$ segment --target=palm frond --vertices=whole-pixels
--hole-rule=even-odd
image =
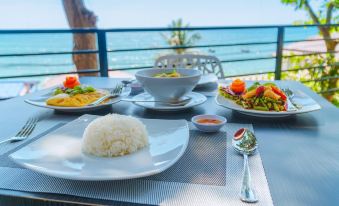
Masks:
[[[201,39],[201,38],[200,34],[196,33],[191,34],[192,32],[193,31],[183,30],[173,30],[170,35],[167,35],[163,33],[161,33],[162,37],[165,39],[166,43],[170,45],[171,46],[191,46],[195,45],[195,43]],[[176,20],[174,20],[169,24],[169,28],[188,28],[190,24],[184,24],[183,20],[180,18]],[[184,49],[176,49],[174,50],[178,53],[182,53],[186,50]]]

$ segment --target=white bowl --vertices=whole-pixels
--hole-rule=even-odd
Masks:
[[[179,99],[192,91],[199,81],[201,77],[201,71],[193,69],[176,69],[176,71],[180,73],[183,77],[175,78],[167,78],[162,77],[158,78],[153,76],[160,73],[169,73],[173,71],[173,69],[147,69],[139,71],[135,74],[136,79],[142,84],[146,92],[147,92],[153,96],[155,100],[163,101],[172,102],[178,101]]]
[[[194,116],[191,120],[196,128],[204,132],[215,132],[219,131],[222,126],[227,122],[227,119],[221,116],[215,115],[196,115],[198,116]],[[214,119],[219,120],[222,122],[218,124],[210,124],[200,123],[196,122],[200,119]]]

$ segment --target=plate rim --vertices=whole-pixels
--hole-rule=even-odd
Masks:
[[[202,104],[206,102],[207,101],[207,97],[204,95],[198,92],[191,92],[188,94],[192,94],[200,96],[200,97],[204,99],[200,102],[189,106],[183,105],[185,106],[171,107],[152,107],[146,106],[140,102],[133,102],[133,104],[149,109],[157,111],[176,111],[188,109]],[[144,92],[134,96],[132,99],[140,95],[147,94],[149,94],[146,92]]]
[[[62,107],[56,106],[42,105],[34,103],[37,101],[33,101],[32,99],[26,99],[23,101],[31,105],[38,107],[50,109],[66,111],[74,111],[90,109],[94,109],[108,106],[114,104],[115,104],[121,101],[121,100],[120,96],[119,98],[115,98],[116,100],[117,101],[112,101],[102,104],[94,106],[90,106],[76,107]]]
[[[134,179],[154,175],[162,172],[173,166],[183,155],[186,151],[190,139],[189,132],[189,126],[187,120],[183,119],[174,120],[154,119],[147,119],[148,120],[159,121],[157,120],[168,121],[175,121],[184,123],[180,126],[184,128],[186,138],[182,148],[176,157],[172,159],[170,163],[165,166],[161,168],[151,170],[151,171],[139,173],[136,175],[131,175],[131,174],[123,176],[98,176],[94,177],[86,176],[80,176],[82,175],[74,176],[67,175],[60,173],[53,173],[51,170],[27,163],[22,162],[17,160],[14,156],[14,154],[22,149],[35,142],[35,141],[31,142],[18,150],[10,154],[8,157],[17,164],[25,168],[35,172],[53,177],[71,180],[86,181],[104,181],[123,180]],[[56,129],[55,131],[69,124],[86,115],[86,114]],[[51,134],[49,133],[39,138],[39,139],[45,136]],[[100,115],[90,115],[95,116],[100,117]],[[147,118],[137,118],[140,119],[145,119]]]
[[[70,111],[68,112],[75,111],[73,112],[80,111],[93,110],[102,108],[107,107],[114,104],[119,103],[122,99],[124,97],[120,96],[119,97],[111,99],[110,101],[103,104],[92,106],[73,107],[65,107],[46,105],[48,104],[43,105],[39,104],[33,99],[24,99],[24,102],[37,107],[43,108],[52,109],[60,111]],[[97,88],[103,90],[108,91],[108,89],[106,88]],[[34,98],[40,98],[38,97],[44,98],[43,94],[39,96]],[[46,99],[48,98],[47,96]],[[51,90],[50,88],[49,90]]]
[[[231,100],[227,99],[218,93],[215,99],[216,104],[222,107],[230,109],[246,115],[261,117],[280,117],[294,115],[306,113],[316,111],[321,109],[322,108],[315,100],[317,108],[313,109],[306,110],[300,111],[299,110],[293,111],[275,112],[269,111],[249,110],[242,108],[233,107],[228,105],[223,104],[218,100],[221,98],[223,98],[223,100],[228,102],[235,103]],[[314,99],[308,96],[308,98],[311,98],[312,100]]]

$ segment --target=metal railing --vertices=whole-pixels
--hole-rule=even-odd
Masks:
[[[99,73],[100,76],[107,77],[110,70],[125,70],[151,68],[153,65],[130,67],[121,67],[117,69],[109,69],[108,56],[109,53],[115,53],[147,51],[166,50],[180,49],[201,48],[209,48],[228,47],[241,46],[264,45],[276,45],[275,55],[251,58],[244,58],[221,60],[222,63],[238,62],[262,60],[267,60],[271,59],[275,60],[275,66],[273,71],[227,76],[227,77],[264,74],[274,73],[274,79],[278,80],[281,79],[283,59],[287,56],[283,56],[284,44],[303,41],[323,41],[323,39],[285,40],[285,31],[287,28],[308,27],[314,27],[318,26],[327,27],[339,27],[339,24],[330,24],[328,25],[291,25],[269,26],[244,26],[222,27],[201,27],[179,28],[138,28],[116,29],[63,29],[41,30],[0,30],[0,35],[7,34],[19,34],[23,35],[28,34],[50,34],[73,33],[81,34],[92,33],[96,34],[97,40],[97,50],[91,50],[66,51],[54,52],[17,53],[0,54],[0,58],[7,57],[41,56],[44,55],[63,55],[67,54],[71,55],[80,54],[97,54],[98,56],[99,68],[92,68],[85,70],[66,72],[57,72],[45,74],[29,74],[5,76],[0,76],[1,79],[43,76],[50,75],[95,73]],[[141,48],[111,49],[107,48],[107,34],[110,33],[137,32],[162,32],[181,31],[202,31],[231,30],[234,29],[238,30],[245,29],[276,29],[276,41],[245,42],[222,44],[214,44],[190,46],[179,46],[175,47],[171,46],[153,47]],[[310,55],[328,53],[326,52],[316,52],[318,53],[306,54],[294,54],[286,57],[292,57]],[[293,71],[307,69],[313,69],[318,67],[311,68],[304,68],[290,69],[286,71]],[[323,81],[318,79],[317,81]],[[338,78],[337,76],[333,78]]]

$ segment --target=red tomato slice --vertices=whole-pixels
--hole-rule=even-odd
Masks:
[[[69,76],[65,78],[67,79],[63,82],[64,86],[64,87],[72,89],[76,86],[81,84],[80,83],[76,77]]]
[[[272,86],[271,89],[272,87],[273,92],[277,94],[284,100],[288,99],[287,98],[285,94],[283,93],[285,92],[283,92],[276,87]]]

